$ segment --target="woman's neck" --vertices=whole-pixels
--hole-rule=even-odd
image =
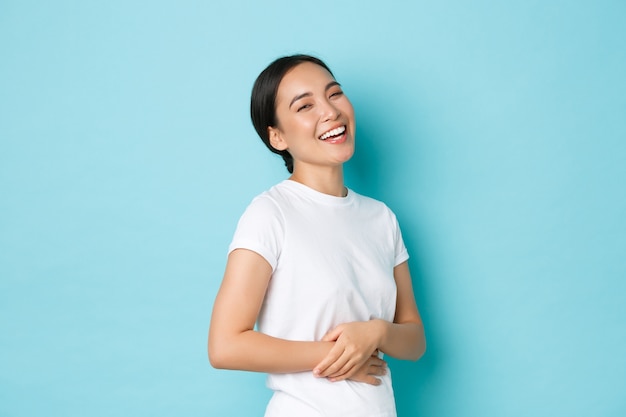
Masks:
[[[292,175],[289,179],[303,184],[313,189],[322,193],[339,197],[345,197],[347,193],[343,180],[343,170],[341,166],[324,169],[318,169],[314,170],[304,169],[298,169],[294,166],[294,171]]]

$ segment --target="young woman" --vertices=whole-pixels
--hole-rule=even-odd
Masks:
[[[425,351],[423,326],[416,306],[407,262],[408,256],[395,216],[383,203],[357,194],[344,186],[343,164],[353,156],[355,142],[355,120],[352,106],[328,67],[318,59],[304,54],[278,58],[260,74],[252,88],[251,115],[256,130],[269,149],[283,157],[291,176],[254,199],[241,217],[231,244],[223,281],[216,298],[210,326],[208,347],[210,363],[215,367],[268,373],[268,387],[275,391],[266,409],[266,417],[373,416],[396,416],[395,404],[389,371],[380,356],[387,354],[395,358],[417,360]]]

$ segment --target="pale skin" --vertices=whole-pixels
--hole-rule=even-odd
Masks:
[[[375,355],[379,351],[399,359],[418,360],[425,351],[425,340],[422,322],[415,302],[410,274],[407,261],[395,267],[393,273],[397,288],[396,312],[393,322],[376,319],[367,321],[344,323],[332,329],[319,341],[293,341],[268,336],[254,329],[272,274],[270,264],[257,253],[244,249],[236,249],[229,255],[223,280],[215,301],[210,325],[208,349],[210,362],[214,367],[272,373],[286,373],[312,371],[315,376],[333,381],[350,380],[376,385],[381,383],[377,377],[386,373],[386,363]],[[270,142],[275,149],[289,151],[294,160],[294,170],[290,179],[304,184],[320,192],[336,196],[344,196],[343,165],[353,155],[355,126],[352,106],[330,73],[314,63],[302,63],[291,69],[282,80],[277,93],[276,108],[278,126],[268,127]],[[344,128],[344,132],[328,140],[319,140],[322,135],[331,130]]]

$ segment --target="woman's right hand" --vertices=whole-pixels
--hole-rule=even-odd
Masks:
[[[349,380],[365,383],[376,386],[381,385],[381,380],[377,377],[387,374],[387,362],[378,357],[378,351],[375,351],[357,371],[357,372],[347,379]],[[334,379],[328,378],[332,381]]]
[[[328,378],[332,382],[351,378],[378,349],[379,342],[384,331],[383,320],[374,319],[367,321],[357,321],[340,324],[326,333],[322,340],[324,342],[335,342],[333,347],[320,363],[313,368],[314,376]]]

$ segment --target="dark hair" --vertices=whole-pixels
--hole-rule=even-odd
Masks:
[[[282,156],[288,171],[293,173],[293,158],[287,150],[280,151],[276,149],[270,144],[269,137],[268,127],[275,127],[278,122],[276,116],[276,98],[279,85],[285,75],[293,68],[302,63],[309,62],[321,66],[333,75],[331,71],[325,63],[319,59],[310,55],[298,54],[297,55],[287,56],[279,58],[272,62],[268,67],[263,70],[257,78],[252,89],[250,111],[253,125],[256,131],[270,151]]]

